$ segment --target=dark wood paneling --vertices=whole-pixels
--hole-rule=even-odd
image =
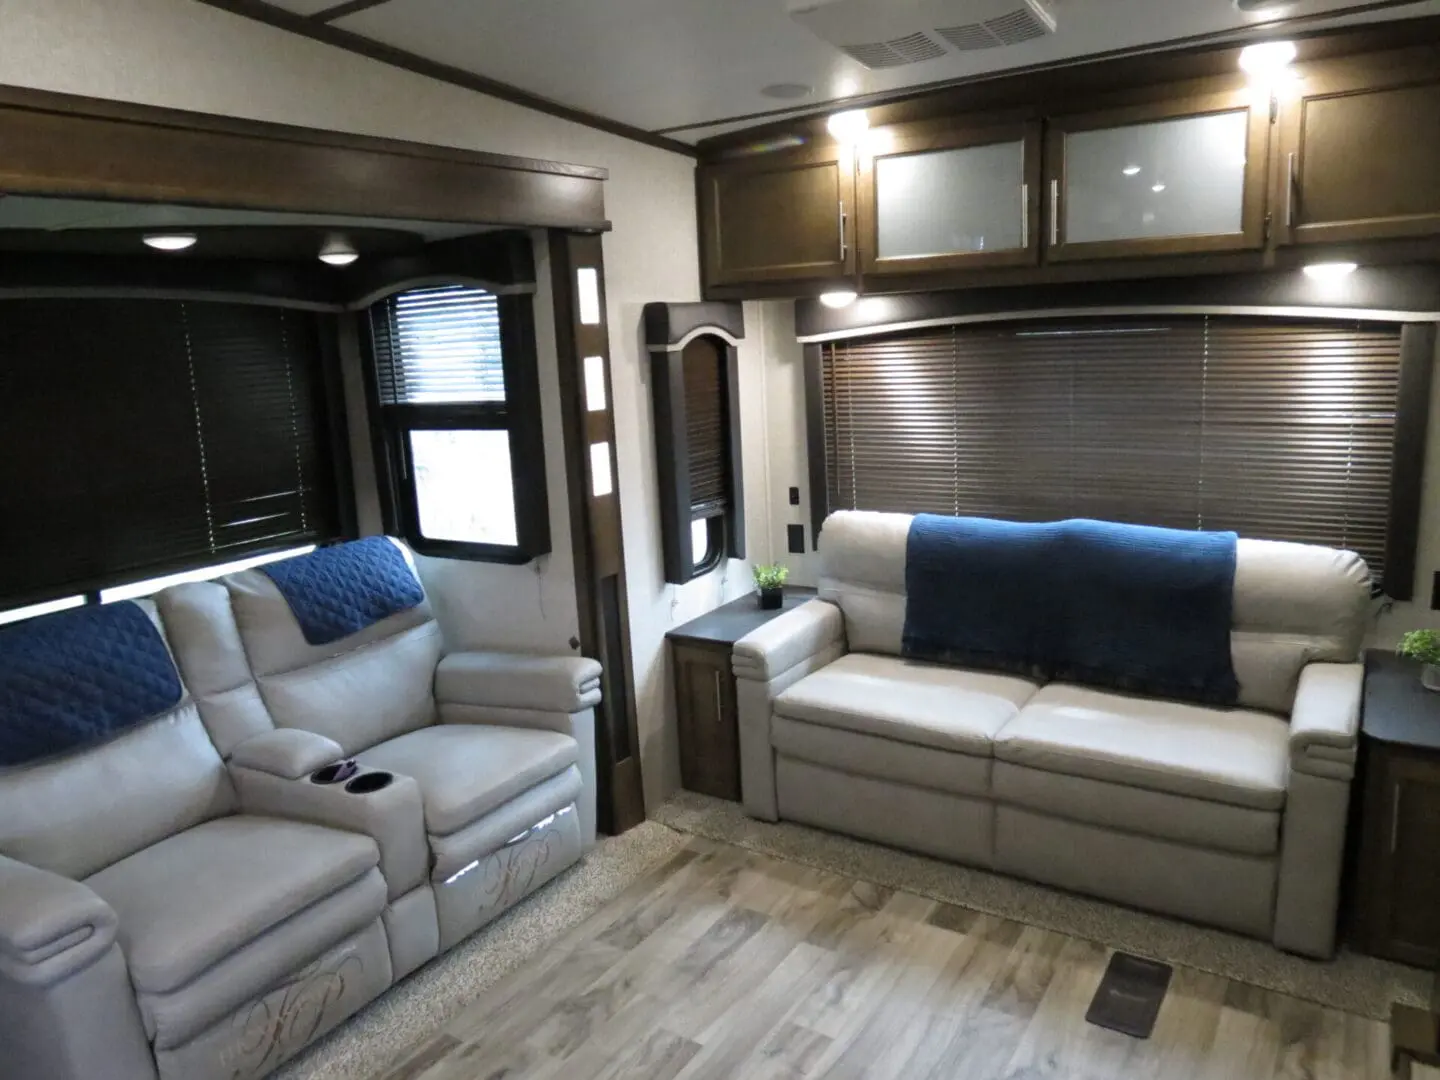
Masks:
[[[0,191],[376,217],[407,218],[503,225],[604,229],[603,173],[516,159],[317,132],[287,126],[240,121],[0,87]]]
[[[675,675],[676,708],[682,785],[688,790],[735,801],[740,799],[738,720],[728,645],[704,646],[671,642]]]
[[[1435,324],[1410,324],[1402,330],[1400,382],[1397,397],[1388,535],[1383,587],[1386,595],[1395,600],[1407,601],[1413,598],[1429,412],[1436,338]]]
[[[686,303],[652,302],[646,304],[643,310],[643,319],[646,347],[652,349],[679,344],[686,336],[697,330],[708,327],[721,329],[737,340],[745,336],[743,305],[732,302],[690,302]]]
[[[825,445],[825,420],[822,349],[818,344],[806,344],[804,348],[804,384],[812,548],[817,551],[822,526],[829,513],[829,479],[827,473]],[[797,331],[799,321],[797,311]]]

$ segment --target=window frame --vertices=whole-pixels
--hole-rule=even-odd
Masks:
[[[532,291],[461,276],[448,276],[442,281],[431,278],[405,283],[374,300],[358,319],[366,377],[367,408],[370,416],[383,523],[387,532],[401,536],[416,553],[442,558],[522,566],[551,551],[548,488]],[[495,295],[499,323],[505,396],[504,402],[386,404],[381,401],[378,358],[374,337],[375,308],[408,291],[456,284]],[[421,530],[410,433],[423,430],[470,431],[504,431],[508,432],[517,542],[513,546],[427,537]]]

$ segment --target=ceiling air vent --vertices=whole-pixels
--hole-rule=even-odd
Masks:
[[[950,54],[1014,45],[1053,33],[1057,24],[1039,0],[789,0],[790,16],[813,33],[871,69],[894,68],[936,59]]]

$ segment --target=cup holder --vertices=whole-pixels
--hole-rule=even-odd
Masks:
[[[393,773],[376,771],[362,774],[349,781],[344,789],[351,794],[363,795],[377,792],[386,788],[394,781]]]
[[[330,785],[352,779],[360,769],[355,761],[347,759],[326,766],[313,772],[310,777],[311,782],[318,785]]]

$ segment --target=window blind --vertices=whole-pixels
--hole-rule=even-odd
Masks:
[[[728,505],[728,419],[726,413],[726,375],[722,350],[711,339],[699,338],[685,347],[682,358],[688,449],[692,521],[723,514]]]
[[[1311,542],[1350,548],[1364,556],[1378,582],[1384,570],[1400,359],[1400,331],[1385,325],[1210,316],[1112,321],[1042,322],[918,331],[830,344],[822,348],[825,459],[830,509],[851,508],[1044,520],[1081,516],[1182,528],[1229,529],[1247,537]]]
[[[0,439],[7,461],[0,483],[7,558],[0,565],[0,595],[13,600],[93,589],[171,569],[237,558],[248,552],[332,538],[337,527],[336,493],[324,426],[319,349],[311,316],[284,309],[224,303],[79,298],[0,301]]]
[[[498,298],[487,290],[461,285],[408,290],[372,307],[372,314],[378,383],[382,404],[503,403],[506,398]]]

